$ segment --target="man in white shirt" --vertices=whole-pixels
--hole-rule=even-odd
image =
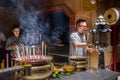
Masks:
[[[86,51],[91,52],[93,52],[94,49],[93,48],[89,48],[89,46],[92,44],[88,44],[86,40],[85,33],[87,29],[87,27],[86,20],[82,19],[78,19],[80,20],[77,20],[76,24],[76,28],[77,30],[75,32],[71,33],[70,38],[70,56],[75,56],[86,57]]]

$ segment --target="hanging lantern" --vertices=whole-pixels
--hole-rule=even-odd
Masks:
[[[110,41],[110,37],[108,36],[110,36],[110,32],[113,31],[109,28],[107,28],[108,23],[105,21],[103,16],[101,15],[100,15],[94,24],[94,25],[98,27],[96,28],[92,30],[91,29],[92,37],[92,42],[99,51],[104,51],[108,46]]]
[[[104,57],[104,53],[108,48],[108,46],[110,42],[110,36],[109,38],[110,34],[110,33],[112,30],[106,26],[109,24],[107,23],[102,15],[101,15],[99,16],[98,17],[98,18],[94,24],[96,27],[96,28],[90,31],[92,35],[92,42],[95,47],[96,50],[99,54],[99,58],[98,67],[102,69],[106,68],[105,67]]]

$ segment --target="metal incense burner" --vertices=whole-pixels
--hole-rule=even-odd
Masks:
[[[108,23],[105,21],[103,16],[101,15],[100,15],[94,24],[94,25],[98,27],[90,31],[91,35],[92,33],[92,42],[94,45],[96,50],[99,54],[99,62],[98,67],[104,69],[105,68],[104,61],[104,54],[105,52],[108,48],[108,46],[110,42],[110,38],[109,35],[110,37],[110,32],[113,31],[109,28],[107,28]]]
[[[20,48],[17,46],[16,45],[17,49],[16,51],[17,55],[16,53],[16,58],[15,60],[19,62],[25,62],[24,69],[24,73],[23,80],[37,80],[46,79],[51,75],[53,71],[53,66],[54,68],[52,61],[51,63],[52,57],[47,55],[45,49],[46,51],[46,47],[44,47],[45,45],[43,46],[42,44],[42,47],[38,46],[22,46],[22,48]]]
[[[71,56],[70,59],[70,64],[74,66],[76,71],[82,71],[86,70],[86,69],[88,65],[87,57],[83,57],[75,56]]]

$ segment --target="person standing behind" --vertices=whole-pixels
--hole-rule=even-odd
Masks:
[[[76,31],[71,33],[70,36],[70,54],[71,56],[75,56],[86,57],[87,55],[87,51],[91,53],[92,52],[95,50],[92,48],[90,48],[88,47],[92,44],[88,44],[86,40],[85,33],[87,29],[87,25],[86,20],[82,19],[78,19],[76,22],[76,26],[77,30]]]
[[[21,34],[21,30],[19,26],[20,25],[14,25],[12,29],[12,33],[14,34],[9,37],[8,38],[6,42],[6,50],[10,51],[10,56],[12,57],[16,57],[16,54],[15,56],[16,52],[15,53],[16,49],[16,46],[20,45],[21,43],[20,42]],[[19,47],[20,47],[21,46],[19,46]]]
[[[4,45],[5,47],[6,38],[3,32],[0,32],[0,64],[4,58]]]

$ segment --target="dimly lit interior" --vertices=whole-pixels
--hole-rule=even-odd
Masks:
[[[119,80],[120,78],[120,50],[119,52],[120,46],[120,8],[119,10],[120,4],[120,0],[110,0],[112,1],[106,0],[0,0],[0,65],[0,80]],[[18,41],[14,41],[11,46],[7,47],[9,42],[9,38],[14,35],[14,31],[13,27],[17,25],[20,29],[20,37]],[[82,25],[77,25],[77,21],[80,19],[86,20],[86,26],[82,26],[86,29],[84,33],[80,33],[78,28]],[[85,36],[85,41],[83,41],[86,45],[82,44],[82,46],[80,44],[82,43],[82,39],[79,44],[79,40],[78,36],[72,36],[72,40],[71,37],[72,33],[76,33],[74,32],[78,32],[79,37],[84,34]],[[82,53],[77,48],[86,48],[86,57],[77,55]],[[89,52],[88,48],[93,48],[94,52]],[[71,44],[74,47],[71,51]],[[17,40],[17,38],[13,38],[12,40]],[[14,44],[15,48],[11,48]],[[12,52],[16,56],[11,55]],[[8,76],[8,78],[5,77]]]

